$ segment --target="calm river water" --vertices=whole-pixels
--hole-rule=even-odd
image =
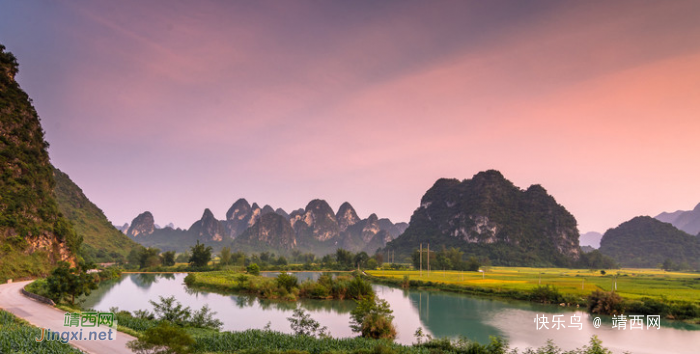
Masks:
[[[595,328],[593,318],[585,312],[555,306],[485,299],[450,293],[399,289],[381,285],[372,285],[379,297],[388,301],[393,309],[398,333],[397,341],[404,344],[415,342],[414,332],[421,326],[424,332],[437,337],[455,337],[462,336],[486,344],[491,336],[500,336],[507,339],[511,347],[523,348],[544,346],[549,338],[558,346],[567,350],[581,347],[589,342],[591,336],[596,335],[603,341],[603,345],[616,353],[630,352],[636,354],[683,353],[694,354],[700,353],[700,327],[676,322],[661,321],[660,329],[646,328],[646,319],[644,329],[630,329],[629,322],[626,329],[613,328],[609,318],[604,318],[600,328]],[[323,326],[327,326],[333,337],[350,337],[356,335],[349,328],[350,312],[354,306],[353,301],[321,300],[306,300],[295,303],[262,300],[240,295],[223,295],[201,291],[192,291],[185,286],[183,280],[186,274],[124,274],[120,280],[104,283],[85,300],[84,307],[104,311],[114,307],[132,312],[141,309],[152,310],[149,300],[158,301],[158,297],[175,296],[177,300],[193,309],[199,309],[205,304],[218,313],[214,316],[224,323],[224,330],[238,331],[253,328],[263,329],[269,322],[271,329],[291,334],[288,318],[297,304],[303,307]],[[535,317],[547,317],[549,329],[537,329]],[[562,315],[563,325],[569,328],[553,329],[554,315]],[[581,316],[581,329],[569,327],[572,315]],[[295,273],[300,279],[317,277],[318,273]]]

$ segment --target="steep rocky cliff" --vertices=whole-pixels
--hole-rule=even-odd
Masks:
[[[154,233],[156,229],[155,226],[154,218],[151,212],[147,211],[140,214],[135,218],[133,220],[126,234],[130,237],[135,238],[142,238],[150,235]]]

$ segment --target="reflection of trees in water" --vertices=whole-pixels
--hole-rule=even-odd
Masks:
[[[119,277],[121,278],[108,280],[100,282],[100,283],[97,289],[92,290],[90,295],[86,297],[81,297],[80,301],[84,301],[83,306],[86,308],[91,308],[105,296],[113,288],[123,282],[127,278],[123,277]]]
[[[130,278],[134,284],[143,289],[150,289],[151,285],[157,282],[156,274],[144,273],[140,273],[136,274],[130,274]]]
[[[356,306],[355,300],[312,300],[286,301],[266,299],[259,299],[252,295],[245,295],[230,296],[238,308],[252,307],[258,303],[262,310],[267,310],[292,311],[298,307],[303,308],[311,312],[319,312],[323,311],[341,314],[350,313]]]
[[[238,295],[237,296],[233,296],[231,297],[238,308],[242,308],[254,306],[256,298],[254,296]]]
[[[167,280],[173,280],[175,279],[175,275],[171,273],[161,273],[163,274],[158,274],[158,277],[160,277]]]

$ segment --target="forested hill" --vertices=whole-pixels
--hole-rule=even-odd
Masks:
[[[497,265],[530,266],[569,266],[580,259],[579,236],[576,219],[539,185],[532,185],[526,191],[518,188],[498,171],[489,170],[462,181],[454,179],[440,179],[423,196],[420,206],[413,214],[408,228],[401,236],[387,244],[386,249],[392,250],[403,259],[412,254],[420,245],[430,243],[431,250],[438,250],[444,247],[455,247],[464,251],[466,256],[474,256]]]
[[[681,268],[688,269],[700,269],[700,238],[683,232],[672,225],[647,216],[639,216],[621,224],[617,227],[609,230],[605,233],[601,241],[600,252],[613,258],[621,265],[627,267],[656,267],[667,262],[667,268],[669,262]]]
[[[81,189],[71,180],[69,176],[58,169],[54,169],[54,176],[56,184],[54,194],[61,212],[70,220],[79,236],[83,238],[83,245],[81,254],[86,258],[94,262],[110,262],[124,260],[133,247],[139,245],[114,227],[99,208],[86,197]]]
[[[36,111],[28,95],[20,87],[15,78],[19,68],[15,57],[0,44],[0,245],[0,282],[4,279],[44,274],[59,260],[74,261],[82,240],[77,236],[70,223],[60,212],[53,194],[55,183],[47,150],[48,146]]]

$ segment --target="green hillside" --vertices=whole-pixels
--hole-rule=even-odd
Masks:
[[[0,280],[45,274],[52,265],[61,260],[74,261],[74,256],[80,248],[81,240],[76,234],[68,220],[62,216],[53,195],[54,180],[43,130],[37,113],[27,93],[23,91],[15,80],[19,68],[15,57],[0,44]]]
[[[101,210],[85,196],[82,190],[70,179],[68,175],[57,169],[54,169],[54,176],[56,184],[54,194],[60,210],[71,222],[78,235],[83,238],[82,255],[95,262],[108,262],[115,261],[125,258],[131,250],[137,243],[130,239],[111,224]]]

